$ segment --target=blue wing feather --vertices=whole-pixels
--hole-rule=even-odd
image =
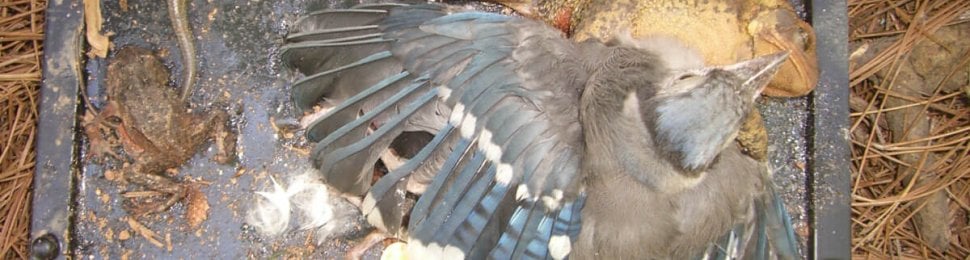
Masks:
[[[575,181],[579,169],[576,150],[582,147],[579,131],[556,131],[555,127],[577,125],[577,107],[583,74],[538,83],[533,76],[566,64],[578,63],[562,53],[551,53],[556,59],[539,63],[534,60],[523,60],[519,49],[572,51],[575,45],[540,23],[525,19],[485,13],[460,12],[451,15],[447,8],[431,5],[396,9],[378,5],[376,9],[315,13],[297,22],[283,56],[308,76],[294,85],[294,99],[302,109],[309,109],[322,100],[339,104],[331,114],[313,123],[307,132],[310,141],[319,141],[313,152],[314,164],[320,168],[329,184],[360,194],[368,193],[362,209],[383,227],[390,228],[398,214],[384,209],[382,198],[392,201],[400,200],[399,192],[404,181],[427,183],[426,189],[411,211],[408,236],[416,244],[458,248],[463,252],[481,256],[489,253],[548,258],[548,250],[543,249],[553,235],[573,236],[579,221],[576,196],[566,197],[562,208],[548,209],[535,199],[557,190],[574,195],[580,193]],[[391,139],[416,120],[418,111],[438,113],[441,117],[458,119],[444,125],[440,133],[410,161],[369,187],[368,169]],[[531,187],[526,199],[516,199],[516,187]],[[443,98],[434,103],[428,98],[434,90]],[[335,18],[357,19],[356,23],[344,20],[322,24]],[[437,158],[444,158],[442,165],[426,163]],[[437,173],[426,176],[408,174],[421,171]],[[372,124],[378,127],[372,134],[366,131]],[[571,118],[572,122],[554,122],[562,118]],[[304,59],[303,55],[318,55],[313,59]],[[379,71],[377,75],[367,75],[367,71]],[[567,172],[567,176],[557,177],[558,172]],[[410,81],[422,84],[401,83]]]

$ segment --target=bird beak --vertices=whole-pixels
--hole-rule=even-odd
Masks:
[[[739,89],[745,92],[751,91],[754,98],[758,96],[771,80],[780,67],[789,56],[789,51],[785,51],[762,56],[723,67],[724,69],[733,73],[745,81]]]

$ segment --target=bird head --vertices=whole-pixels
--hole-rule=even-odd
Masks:
[[[660,84],[645,114],[652,115],[651,121],[654,140],[660,149],[676,165],[688,173],[699,173],[706,169],[717,157],[717,156],[736,136],[744,119],[752,109],[754,102],[788,56],[788,52],[779,52],[724,66],[690,66],[686,63],[681,65],[668,65],[670,70]]]

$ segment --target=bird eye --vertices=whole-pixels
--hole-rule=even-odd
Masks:
[[[681,75],[677,80],[685,80],[693,77],[696,75],[690,74],[683,74],[685,75]]]

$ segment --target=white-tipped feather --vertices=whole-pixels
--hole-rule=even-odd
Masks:
[[[572,249],[571,246],[571,242],[569,237],[564,235],[554,235],[549,239],[548,245],[550,256],[554,259],[564,259],[568,256]]]
[[[464,110],[465,108],[463,104],[459,102],[460,103],[456,103],[451,112],[451,114],[449,118],[449,123],[455,126],[459,126],[462,122],[465,111]]]
[[[495,178],[498,184],[500,184],[504,186],[508,186],[511,182],[514,175],[514,171],[513,167],[509,164],[505,163],[498,163]]]
[[[540,198],[548,210],[557,210],[561,207],[561,203],[563,199],[563,191],[559,189],[554,189],[549,195],[545,195]]]
[[[519,184],[516,191],[515,197],[517,201],[521,201],[532,196],[527,185],[525,184]]]
[[[487,129],[482,129],[479,139],[479,149],[485,153],[487,159],[493,163],[500,163],[502,155],[502,148],[492,141],[493,136],[492,132]]]
[[[446,100],[449,98],[450,98],[452,91],[449,87],[443,85],[438,87],[438,97],[442,100]]]
[[[460,133],[463,138],[470,139],[475,135],[475,130],[477,119],[475,115],[468,113],[463,118],[460,125]]]

